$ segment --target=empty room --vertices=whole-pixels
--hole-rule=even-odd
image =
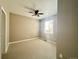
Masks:
[[[0,58],[3,59],[77,59],[78,57],[78,46],[77,31],[77,0],[0,0],[0,36]]]

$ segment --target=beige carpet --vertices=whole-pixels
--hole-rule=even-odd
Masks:
[[[34,39],[36,40],[32,40],[25,42],[24,42],[13,44],[9,46],[9,49],[7,54],[3,55],[2,59],[56,59],[56,46],[52,44],[45,42],[39,39]]]

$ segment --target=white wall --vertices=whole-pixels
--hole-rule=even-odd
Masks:
[[[10,13],[10,42],[18,41],[23,40],[30,38],[38,37],[39,25],[39,23],[37,19],[34,19],[29,17],[18,15],[19,14]]]
[[[59,56],[61,53],[63,56],[63,58],[61,59],[72,59],[76,57],[77,57],[78,49],[78,36],[77,38],[78,34],[78,30],[77,32],[78,28],[77,30],[78,26],[77,28],[78,24],[78,18],[77,20],[78,15],[76,14],[78,13],[77,9],[78,11],[77,2],[78,4],[77,0],[58,0],[58,13],[57,26],[57,59],[60,59]]]
[[[40,26],[39,30],[40,28],[39,33],[41,34],[39,34],[41,38],[47,41],[51,41],[52,43],[52,41],[56,42],[55,33],[54,33],[56,30],[56,26],[57,16],[55,15],[53,16],[52,16],[39,20],[39,25],[40,23],[39,28]],[[51,19],[53,22],[52,21],[53,25],[52,23],[53,29],[52,31],[54,32],[50,34],[51,33],[47,33],[46,35],[44,28],[45,30],[45,23],[46,21],[50,21]]]

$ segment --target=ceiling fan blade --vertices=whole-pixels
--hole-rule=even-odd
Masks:
[[[34,16],[40,17],[39,13],[38,15],[31,15]]]
[[[30,12],[28,13],[32,13],[34,12]]]
[[[37,14],[43,15],[45,13],[39,13]]]
[[[29,9],[30,10],[35,11],[35,9],[25,6],[25,8]]]
[[[38,17],[40,16],[38,15],[37,15]]]

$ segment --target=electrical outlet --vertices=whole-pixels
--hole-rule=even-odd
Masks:
[[[59,56],[60,59],[64,58],[63,57],[62,53],[60,53]]]

